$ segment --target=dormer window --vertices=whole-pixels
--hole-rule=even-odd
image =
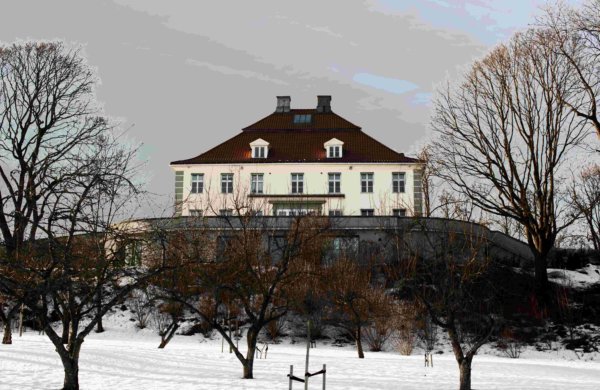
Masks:
[[[330,146],[329,148],[329,152],[328,157],[331,158],[340,158],[341,156],[341,147],[339,146]]]
[[[258,146],[254,148],[253,158],[265,158],[266,156],[266,150],[265,152],[266,147],[262,146]]]
[[[340,140],[334,138],[324,143],[324,148],[326,149],[327,157],[328,158],[341,158],[343,155],[343,145],[344,143]]]
[[[268,157],[269,142],[268,144],[268,142],[260,138],[250,143],[250,147],[252,151],[252,158],[257,159],[263,159]]]
[[[311,114],[295,114],[293,120],[294,124],[299,124],[310,123],[311,121]]]

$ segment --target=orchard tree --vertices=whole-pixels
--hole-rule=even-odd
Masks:
[[[156,242],[162,242],[155,251],[156,261],[172,268],[153,281],[162,293],[161,299],[181,304],[185,310],[196,315],[220,333],[243,366],[243,378],[250,379],[254,377],[253,365],[259,333],[270,323],[285,316],[294,302],[295,290],[304,279],[321,261],[322,238],[327,230],[326,220],[320,217],[300,216],[289,218],[265,217],[257,216],[252,207],[241,197],[233,203],[234,216],[200,218],[176,227],[164,226],[156,228]],[[248,325],[246,336],[246,354],[229,334],[228,318],[233,316],[243,319]]]
[[[450,222],[442,230],[431,232],[425,226],[415,225],[408,230],[395,232],[405,240],[405,258],[397,264],[398,268],[393,273],[397,281],[396,293],[400,299],[415,299],[417,305],[425,308],[429,320],[446,332],[459,368],[460,377],[459,390],[471,390],[472,361],[479,349],[488,342],[496,327],[497,317],[500,310],[499,300],[501,296],[499,288],[494,282],[495,266],[487,256],[485,237],[479,235],[474,231],[453,229]]]
[[[350,337],[356,344],[359,359],[364,359],[364,353],[362,341],[363,333],[373,326],[382,322],[381,320],[392,316],[392,298],[386,295],[385,290],[380,286],[372,285],[372,264],[360,264],[354,259],[340,258],[322,271],[322,290],[328,304],[326,315],[327,322],[344,329]]]
[[[68,48],[59,42],[27,42],[0,47],[0,224],[3,246],[0,261],[0,293],[14,304],[25,304],[41,324],[60,357],[65,371],[63,389],[79,389],[79,356],[84,340],[108,310],[158,270],[146,267],[138,268],[125,267],[114,244],[120,236],[120,231],[115,229],[115,222],[128,216],[140,192],[134,179],[137,175],[136,150],[120,143],[119,132],[104,114],[96,101],[94,89],[98,79],[78,49]],[[59,335],[52,325],[57,313],[63,321],[63,332]]]
[[[2,256],[18,263],[21,249],[26,244],[46,235],[41,228],[50,214],[50,209],[61,187],[79,173],[75,169],[82,169],[82,165],[73,166],[67,163],[70,159],[78,157],[81,151],[111,128],[107,120],[103,117],[95,100],[93,89],[97,79],[93,71],[80,54],[79,49],[69,49],[59,42],[25,42],[0,47],[0,230],[3,246]],[[14,299],[5,301],[6,322],[10,322],[19,302]],[[10,340],[10,327],[5,329],[4,340]]]

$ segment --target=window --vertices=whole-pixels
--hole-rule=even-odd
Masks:
[[[392,173],[392,188],[394,193],[404,193],[405,191],[405,173],[403,172],[396,172]]]
[[[296,114],[293,119],[293,123],[296,124],[310,123],[311,121],[311,114]]]
[[[361,216],[374,216],[374,209],[361,209]]]
[[[328,149],[328,158],[341,158],[341,146],[330,146]]]
[[[406,215],[406,209],[393,209],[393,216],[400,217],[405,217]]]
[[[337,194],[341,193],[341,173],[329,173],[328,176],[328,187],[329,193],[333,194]]]
[[[338,209],[332,209],[334,210],[329,210],[329,216],[342,216],[342,210]]]
[[[343,153],[342,147],[343,149],[344,142],[336,138],[333,138],[324,143],[324,149],[326,150],[327,158],[341,158]]]
[[[303,173],[292,173],[291,176],[291,192],[294,194],[302,194],[303,192]]]
[[[262,194],[263,192],[263,179],[264,175],[262,174],[251,174],[251,193],[254,194]]]
[[[231,209],[220,209],[219,211],[219,215],[222,216],[232,216],[233,214],[233,210]]]
[[[191,193],[197,194],[203,192],[204,182],[204,174],[192,174],[191,177]]]
[[[227,260],[230,253],[233,241],[233,237],[221,235],[217,237],[216,249],[215,254],[215,261],[219,262]]]
[[[252,158],[260,159],[264,159],[268,157],[269,149],[269,142],[261,138],[258,138],[251,142],[249,145],[252,152]]]
[[[372,173],[361,173],[361,192],[364,193],[372,193],[373,191],[373,182],[374,182],[373,178],[374,174]]]
[[[224,173],[226,174],[221,174],[221,192],[224,193],[233,193],[233,174],[231,173]]]
[[[141,242],[136,241],[132,241],[127,243],[125,247],[125,265],[134,267],[136,266],[140,266],[142,262],[142,249]]]
[[[192,217],[202,217],[203,213],[202,210],[196,209],[190,209],[189,211],[189,215]]]
[[[266,147],[264,146],[257,146],[253,148],[253,158],[266,158]]]

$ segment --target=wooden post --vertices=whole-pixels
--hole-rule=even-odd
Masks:
[[[307,322],[307,348],[305,366],[305,373],[304,378],[305,380],[304,385],[304,390],[308,390],[309,370],[309,355],[311,340],[311,335],[310,330],[311,326],[311,322],[309,319]]]
[[[241,335],[239,329],[239,321],[236,317],[236,347],[239,351],[239,340],[241,337]]]
[[[323,364],[323,383],[322,390],[325,390],[326,388],[326,364]]]
[[[22,337],[23,331],[23,316],[24,306],[22,303],[20,308],[19,323],[19,337]]]
[[[290,365],[289,382],[289,390],[292,390],[293,382],[292,378],[293,376],[293,365]]]
[[[228,324],[229,338],[231,341],[232,337],[232,331],[230,313],[228,309],[227,313],[228,319],[227,318]],[[229,347],[229,353],[231,354],[233,352],[232,345],[230,342]]]

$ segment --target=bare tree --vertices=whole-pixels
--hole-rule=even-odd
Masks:
[[[121,144],[118,133],[95,101],[94,87],[98,78],[77,49],[68,49],[61,42],[16,44],[0,49],[0,223],[5,250],[0,260],[0,291],[15,302],[25,304],[41,324],[61,359],[65,372],[63,389],[79,389],[78,367],[81,345],[106,312],[154,273],[153,269],[123,267],[123,260],[112,244],[120,235],[114,224],[118,218],[129,217],[129,207],[139,194],[138,184],[133,181],[137,174],[136,151]],[[63,320],[64,338],[52,327],[57,311]]]
[[[93,94],[96,76],[77,49],[68,49],[58,42],[32,42],[0,46],[0,230],[6,258],[19,263],[20,249],[26,242],[35,240],[40,234],[40,226],[48,216],[58,187],[77,174],[65,161],[77,156],[83,147],[110,128],[106,119],[101,116]],[[8,322],[20,302],[13,299],[7,307]],[[5,340],[10,340],[10,335],[5,333]]]
[[[158,348],[161,349],[165,348],[172,338],[179,327],[179,323],[183,313],[181,304],[163,303],[158,306],[158,310],[153,311],[153,317],[155,325],[161,338],[161,341]]]
[[[135,315],[135,319],[137,323],[138,328],[145,329],[147,326],[153,311],[154,307],[152,300],[148,296],[147,292],[142,289],[136,289],[130,293],[128,302],[129,301],[131,308]]]
[[[586,223],[588,232],[587,236],[588,240],[592,242],[593,246],[596,251],[600,251],[600,166],[596,165],[592,165],[584,169],[579,176],[579,180],[575,181],[571,188],[572,200],[572,204],[577,213],[581,214]]]
[[[365,330],[370,331],[371,326],[378,327],[383,335],[389,337],[383,319],[391,316],[393,307],[392,298],[388,296],[383,288],[372,284],[372,264],[361,265],[355,260],[342,257],[323,270],[322,276],[323,290],[329,304],[329,309],[326,317],[328,322],[345,330],[352,340],[356,342],[358,357],[364,359],[364,353],[362,341]],[[369,336],[375,335],[369,332]]]
[[[573,69],[565,65],[566,59],[545,42],[552,41],[553,33],[546,30],[530,30],[513,37],[509,43],[497,47],[482,60],[475,63],[461,84],[442,90],[435,103],[432,125],[438,137],[434,144],[434,154],[441,177],[458,193],[466,196],[474,205],[491,214],[512,219],[523,225],[524,235],[534,256],[535,284],[538,300],[546,302],[548,285],[547,270],[547,257],[555,242],[557,235],[575,220],[564,198],[568,184],[564,167],[571,159],[573,149],[578,146],[587,134],[587,122],[573,113],[563,102],[574,98],[573,85]]]
[[[600,95],[600,38],[600,0],[588,0],[580,8],[570,7],[563,3],[559,3],[548,7],[545,14],[540,23],[545,28],[549,29],[553,35],[551,40],[542,43],[549,46],[565,59],[565,65],[571,69],[572,84],[570,94],[558,97],[574,114],[590,123],[593,127],[598,137],[600,137],[600,117],[598,111],[598,99]]]
[[[413,297],[426,311],[432,323],[446,331],[459,367],[460,375],[460,390],[471,390],[471,369],[472,361],[477,352],[489,339],[495,329],[496,321],[498,289],[491,276],[495,272],[486,254],[486,246],[484,238],[472,231],[456,232],[446,228],[443,233],[422,231],[420,245],[408,244],[408,240],[414,240],[414,236],[403,232],[399,233],[407,240],[407,258],[399,264],[401,277],[397,282],[398,288],[397,293],[402,297]],[[412,232],[419,230],[419,226],[414,226]],[[426,347],[432,347],[433,342]]]
[[[185,231],[175,229],[165,234],[165,249],[159,257],[167,264],[175,268],[154,281],[158,288],[163,291],[163,299],[182,304],[187,311],[198,316],[220,334],[243,366],[243,379],[253,379],[253,366],[259,333],[270,323],[284,317],[293,303],[293,291],[309,272],[321,262],[321,238],[327,227],[326,220],[320,217],[300,216],[290,218],[258,217],[240,197],[239,202],[233,202],[234,216],[206,218],[207,223],[217,223],[210,230],[201,224],[187,227]],[[230,334],[228,324],[237,311],[249,326],[246,332],[246,351],[245,355]]]

